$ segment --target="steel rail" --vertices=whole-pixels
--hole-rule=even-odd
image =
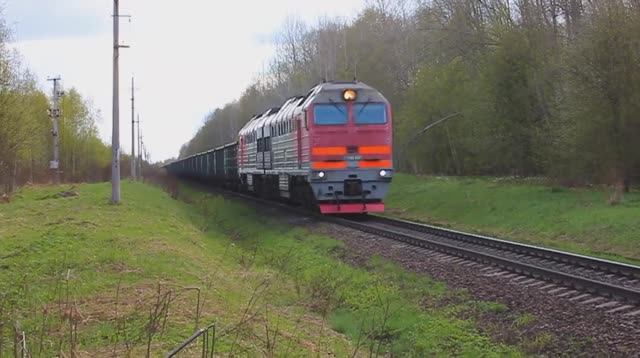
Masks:
[[[538,279],[548,281],[575,289],[636,304],[640,304],[640,290],[616,285],[551,269],[513,260],[488,253],[471,250],[467,248],[439,241],[425,237],[368,225],[366,221],[363,222],[335,217],[329,217],[325,220],[360,231],[369,233],[406,243],[414,246],[433,250],[483,263],[489,264],[508,271]],[[431,231],[431,235],[438,236]]]
[[[432,235],[471,243],[535,257],[601,271],[625,276],[631,279],[640,279],[640,267],[634,265],[618,262],[552,249],[479,235],[462,232],[430,225],[376,215],[369,215],[372,220],[390,225],[409,229]]]
[[[370,214],[362,221],[341,217],[327,216],[309,212],[281,202],[276,202],[241,193],[223,190],[226,193],[271,207],[275,206],[294,213],[311,216],[320,220],[351,228],[360,231],[399,241],[418,247],[429,249],[491,265],[508,271],[538,279],[563,285],[577,290],[625,301],[634,304],[640,304],[640,290],[597,280],[512,259],[474,250],[444,242],[438,241],[437,237],[451,239],[464,243],[469,243],[537,258],[555,261],[560,263],[622,275],[631,279],[640,279],[640,267],[632,265],[550,249],[477,235],[399,219],[394,219]],[[373,226],[376,222],[416,231],[420,234],[433,235],[436,239]]]

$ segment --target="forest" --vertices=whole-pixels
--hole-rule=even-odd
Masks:
[[[52,172],[49,167],[53,149],[52,123],[47,111],[51,106],[49,98],[50,94],[38,89],[36,78],[23,64],[19,53],[10,47],[11,33],[0,15],[0,193],[10,192],[18,186],[27,183],[47,183],[53,180]],[[110,173],[111,149],[99,138],[96,123],[98,116],[91,103],[76,90],[72,88],[67,90],[60,103],[61,114],[59,131],[61,180],[67,182],[108,180]]]
[[[237,132],[252,116],[280,103],[290,96],[305,93],[312,86],[324,80],[359,80],[379,89],[393,104],[395,165],[401,171],[418,174],[463,176],[541,177],[566,186],[604,184],[626,189],[640,179],[640,0],[461,0],[397,1],[377,0],[367,3],[365,9],[352,19],[321,18],[314,25],[289,17],[274,38],[276,51],[267,70],[259,75],[237,100],[211,112],[194,138],[180,148],[182,157],[233,141]],[[448,119],[424,132],[428,125],[444,118]]]

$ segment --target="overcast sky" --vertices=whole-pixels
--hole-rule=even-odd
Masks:
[[[245,1],[184,0],[178,1],[143,0],[120,0],[121,14],[132,14],[133,20],[121,20],[121,42],[133,48],[121,50],[121,142],[123,152],[130,152],[131,131],[130,88],[132,74],[136,79],[136,106],[141,118],[142,134],[154,161],[177,156],[180,146],[191,138],[201,125],[206,114],[217,107],[239,97],[242,91],[266,66],[273,53],[273,46],[270,40],[289,15],[314,23],[321,16],[354,17],[363,6],[364,1],[326,0],[267,0]],[[0,0],[6,21],[14,33],[15,46],[22,54],[27,65],[39,78],[41,87],[49,92],[48,76],[61,75],[65,88],[75,87],[92,101],[101,114],[99,126],[101,136],[107,143],[111,141],[112,95],[112,0]]]

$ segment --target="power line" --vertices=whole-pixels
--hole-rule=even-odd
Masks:
[[[455,112],[437,120],[437,121],[431,123],[421,130],[410,139],[404,146],[405,148],[407,147],[415,141],[418,137],[426,132],[433,127],[451,118],[461,115],[461,113],[459,112]]]

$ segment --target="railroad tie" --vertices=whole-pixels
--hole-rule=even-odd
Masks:
[[[534,283],[529,284],[525,287],[534,287],[542,285],[546,282],[542,281],[540,281],[536,279]]]
[[[608,311],[605,312],[607,313],[614,313],[628,309],[634,307],[631,305],[625,305],[615,308],[612,309]]]
[[[492,270],[482,275],[485,277],[491,277],[496,276],[494,275],[501,272],[501,270]]]
[[[608,301],[610,302],[603,303],[599,305],[596,306],[596,308],[606,308],[615,306],[619,304],[619,302],[615,301]]]
[[[587,293],[574,297],[573,297],[568,300],[572,301],[575,301],[590,297],[591,297],[591,294]]]
[[[563,291],[568,289],[564,287],[561,287],[548,291],[549,294],[553,294]]]
[[[528,285],[536,281],[538,281],[534,278],[528,278],[528,279],[524,281],[520,281],[519,283],[523,285]]]
[[[576,293],[578,292],[574,290],[570,290],[570,291],[562,293],[559,295],[556,296],[560,298],[565,297]]]
[[[625,316],[630,317],[632,317],[640,315],[640,310],[635,310],[637,311],[633,311],[625,314]]]
[[[598,302],[604,300],[604,297],[597,297],[584,301],[580,302],[580,304],[589,304]]]

